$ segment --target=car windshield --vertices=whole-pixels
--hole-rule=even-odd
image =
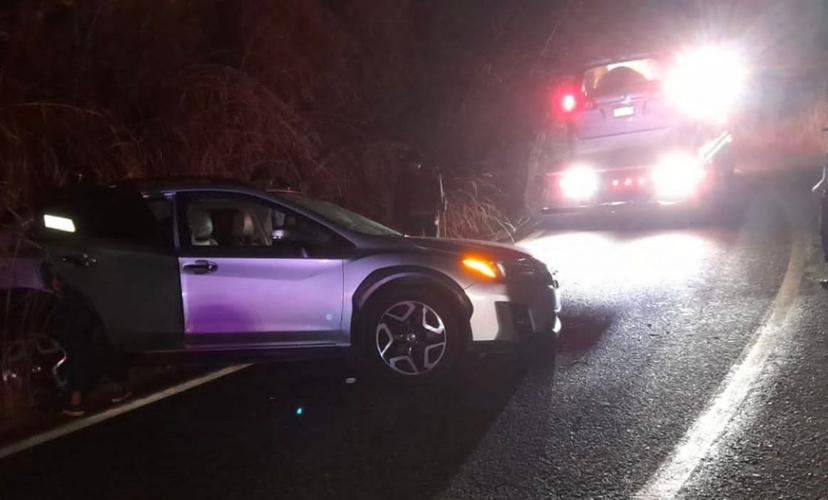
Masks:
[[[374,236],[401,236],[403,234],[366,217],[329,202],[309,198],[296,194],[283,194],[281,196],[291,202],[324,218],[329,221],[349,230],[365,235]]]
[[[584,72],[583,87],[586,95],[607,96],[635,89],[645,88],[663,79],[664,61],[654,58],[644,58],[627,61],[612,63],[591,68]]]

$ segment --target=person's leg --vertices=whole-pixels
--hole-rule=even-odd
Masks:
[[[94,331],[97,324],[93,315],[80,296],[71,289],[65,289],[62,294],[55,316],[57,335],[60,342],[67,351],[68,387],[69,393],[63,412],[68,415],[75,416],[82,416],[85,412],[85,399],[92,390],[101,374],[100,367],[95,349]]]
[[[88,386],[88,379],[87,368],[90,362],[90,352],[86,337],[77,320],[77,313],[72,297],[61,295],[54,315],[55,325],[55,335],[56,339],[66,352],[67,388],[66,399],[63,404],[63,413],[72,416],[82,416],[85,412],[83,404],[83,399]]]
[[[110,381],[117,387],[115,393],[111,398],[112,404],[119,404],[129,399],[132,395],[129,385],[129,375],[130,361],[127,355],[108,346],[106,354],[105,367],[105,372]]]
[[[67,370],[67,385],[68,395],[63,409],[63,413],[73,416],[80,416],[84,414],[81,388],[83,377],[81,356],[78,349],[69,342],[64,339],[63,346],[67,354],[66,362]]]
[[[95,355],[95,365],[98,367],[100,375],[106,377],[115,387],[115,392],[110,401],[116,404],[127,400],[132,395],[128,387],[128,382],[129,360],[126,354],[113,348],[110,344],[103,329],[98,326],[92,332]]]
[[[85,414],[85,399],[94,385],[96,376],[94,372],[94,358],[88,332],[80,331],[68,332],[64,337],[64,346],[67,352],[68,384],[68,397],[63,409],[63,413],[70,416],[81,416]]]

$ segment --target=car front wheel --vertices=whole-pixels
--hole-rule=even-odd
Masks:
[[[449,302],[436,293],[432,294],[416,290],[399,290],[375,301],[369,306],[362,336],[363,354],[368,364],[382,377],[399,383],[430,383],[446,375],[453,367],[461,353],[464,343],[457,312],[453,310]]]

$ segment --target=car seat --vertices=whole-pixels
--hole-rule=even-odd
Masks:
[[[254,240],[254,225],[252,216],[247,211],[238,211],[233,215],[232,234],[234,243],[238,246],[255,246],[261,243]]]
[[[192,246],[218,246],[217,242],[213,237],[213,223],[211,215],[205,211],[197,209],[191,209],[188,214],[188,220],[190,228],[191,240]]]

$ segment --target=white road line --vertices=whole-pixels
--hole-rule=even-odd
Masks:
[[[251,366],[251,364],[238,364],[221,369],[179,384],[99,413],[75,420],[64,425],[30,437],[18,442],[0,448],[0,459],[4,458],[39,445],[97,424],[134,410],[231,374]]]
[[[716,444],[762,372],[769,355],[783,334],[782,327],[791,305],[797,294],[805,266],[808,241],[807,233],[794,228],[795,233],[787,269],[781,286],[764,320],[755,333],[752,342],[746,346],[742,359],[731,368],[718,393],[706,409],[696,420],[665,462],[634,497],[640,499],[668,499],[675,498],[700,463]]]

